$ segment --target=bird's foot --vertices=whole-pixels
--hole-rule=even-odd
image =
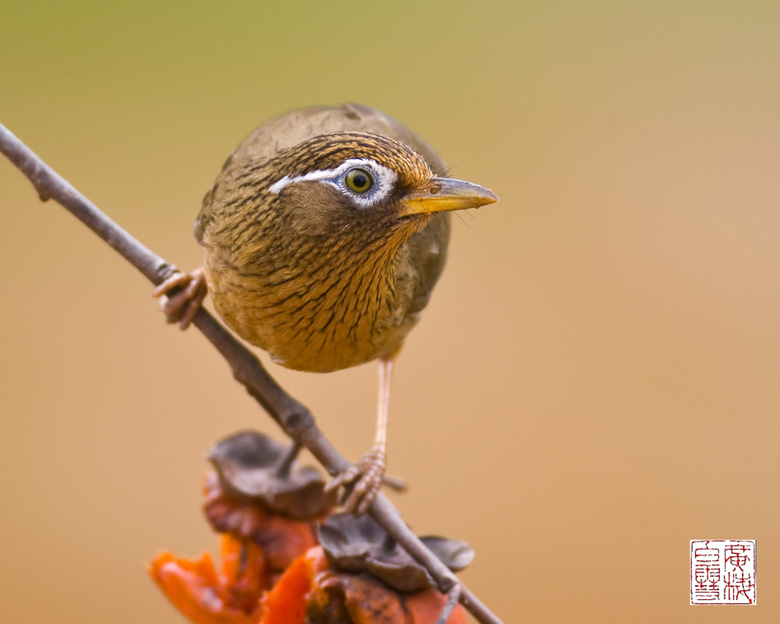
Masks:
[[[154,289],[153,296],[160,299],[160,307],[166,315],[168,323],[178,323],[181,330],[186,329],[191,323],[195,315],[200,308],[207,293],[207,288],[203,268],[198,268],[189,273],[178,271]]]
[[[356,464],[334,478],[325,487],[326,492],[333,491],[342,486],[346,487],[345,499],[341,502],[344,510],[359,516],[366,512],[375,498],[382,484],[386,468],[386,455],[384,450],[374,447]]]

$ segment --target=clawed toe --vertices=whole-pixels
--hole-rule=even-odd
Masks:
[[[152,293],[154,297],[160,298],[160,307],[166,315],[168,323],[178,323],[182,330],[189,326],[207,294],[207,288],[204,274],[202,269],[198,268],[189,273],[185,273],[178,271],[158,286]]]
[[[386,468],[386,457],[384,451],[377,449],[373,449],[356,464],[337,476],[326,485],[326,491],[332,491],[344,486],[346,489],[345,498],[342,502],[345,511],[360,516],[366,512],[375,498],[382,484]]]

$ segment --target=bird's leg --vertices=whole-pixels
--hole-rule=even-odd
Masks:
[[[374,444],[369,452],[357,463],[327,484],[326,490],[330,491],[344,485],[354,483],[343,504],[344,509],[356,515],[361,515],[366,512],[376,496],[382,483],[386,468],[386,439],[390,383],[393,363],[393,357],[380,359],[379,374],[379,394],[377,424]]]
[[[178,271],[153,290],[153,296],[160,299],[160,307],[166,315],[168,324],[178,322],[180,329],[184,330],[189,326],[207,294],[207,288],[203,268],[198,268],[189,273],[185,273]]]

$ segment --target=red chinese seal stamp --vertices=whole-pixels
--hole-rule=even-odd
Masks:
[[[743,604],[752,605],[756,604],[756,540],[691,540],[690,545],[690,605],[713,604]]]

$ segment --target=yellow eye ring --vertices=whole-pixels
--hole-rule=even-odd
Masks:
[[[368,192],[374,185],[374,180],[372,174],[365,169],[356,167],[349,170],[346,175],[345,180],[347,186],[351,191],[362,194]]]

